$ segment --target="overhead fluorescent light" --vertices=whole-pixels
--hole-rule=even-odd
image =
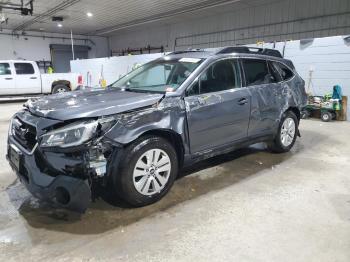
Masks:
[[[90,12],[88,12],[85,14],[89,17],[92,17],[94,15]]]
[[[63,25],[59,23],[56,25],[61,28],[62,26],[63,28]]]

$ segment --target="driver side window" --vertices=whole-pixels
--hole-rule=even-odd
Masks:
[[[241,83],[239,66],[237,61],[228,59],[226,60],[218,61],[212,65],[201,74],[196,82],[187,90],[186,95],[189,96],[198,95],[202,94],[222,91],[241,87]]]

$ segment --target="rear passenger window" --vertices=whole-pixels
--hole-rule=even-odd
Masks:
[[[30,74],[34,74],[34,69],[32,65],[33,64],[27,63],[17,63],[13,64],[15,65],[16,74],[19,75]]]
[[[276,81],[269,71],[267,62],[264,60],[247,59],[243,59],[243,66],[244,68],[247,85],[248,86],[259,85],[273,83]]]
[[[0,63],[0,75],[11,75],[11,72],[9,63]]]
[[[279,71],[279,75],[280,74],[283,81],[286,81],[290,79],[294,76],[294,74],[288,67],[281,63],[277,62],[273,62],[273,66]]]

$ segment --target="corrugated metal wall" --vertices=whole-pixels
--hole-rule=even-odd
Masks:
[[[156,23],[148,24],[141,27],[132,29],[132,31],[123,31],[110,38],[111,48],[116,49],[139,47],[148,45],[148,44],[156,46],[164,45],[169,50],[177,49],[215,47],[228,45],[253,43],[259,41],[282,41],[288,39],[300,39],[338,35],[350,34],[350,0],[286,0],[274,1],[262,0],[246,6],[243,2],[227,6],[228,13],[215,11],[215,14],[210,14],[210,9],[206,13],[206,17],[196,18],[195,13],[191,16],[187,15],[182,21],[178,18],[172,22],[171,21],[166,25],[160,25]],[[225,6],[223,6],[221,10],[225,10]]]

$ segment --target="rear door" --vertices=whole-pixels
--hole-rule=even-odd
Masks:
[[[240,68],[237,60],[230,59],[226,59],[214,63],[200,75],[197,81],[187,90],[185,99],[191,151],[191,153],[196,153],[201,151],[214,149],[216,147],[231,143],[238,140],[245,139],[247,136],[250,112],[250,96],[247,88],[241,88],[241,83]]]
[[[0,95],[12,95],[16,93],[15,88],[15,82],[11,66],[12,65],[8,62],[0,62]]]
[[[272,134],[274,132],[279,119],[281,109],[280,108],[280,101],[278,101],[281,95],[277,95],[280,91],[280,87],[279,80],[275,74],[270,68],[269,64],[265,59],[245,58],[242,60],[245,76],[246,85],[250,92],[252,97],[251,103],[251,120],[249,126],[248,135],[252,137],[256,136]]]
[[[14,64],[16,76],[15,79],[15,85],[17,94],[36,94],[41,93],[41,85],[40,72],[38,71],[38,67],[33,67],[32,63],[23,61],[24,62],[15,62]]]

